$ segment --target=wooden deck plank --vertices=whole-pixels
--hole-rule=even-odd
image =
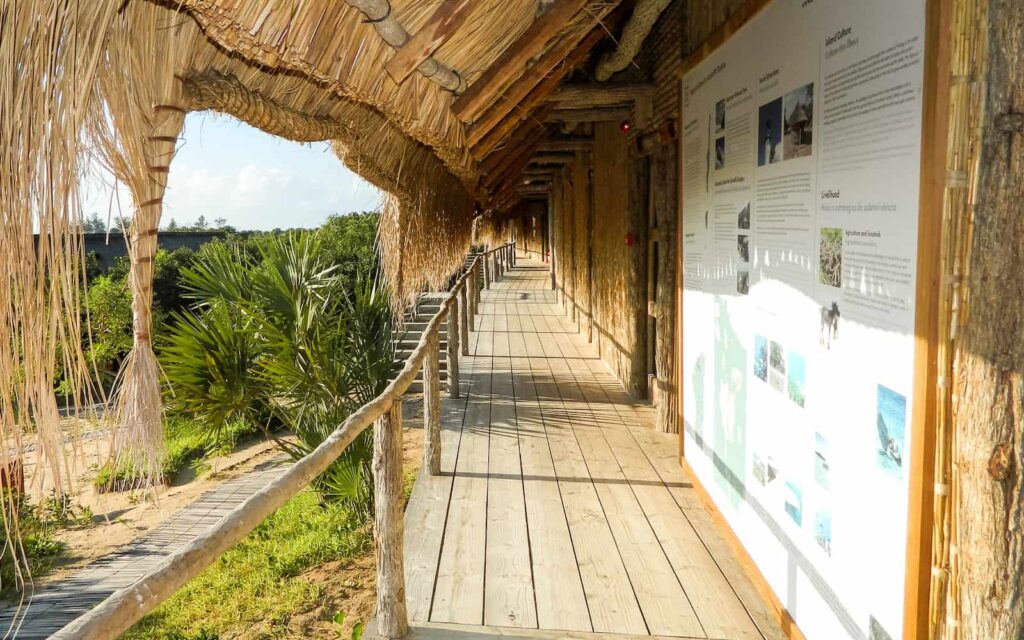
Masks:
[[[620,403],[613,401],[595,378],[593,369],[585,364],[571,368],[592,411],[600,412],[599,424],[603,425],[602,432],[621,469],[640,505],[707,635],[714,638],[735,638],[741,640],[754,640],[763,637],[727,579],[698,536],[627,424],[629,412],[622,414],[615,410]],[[677,477],[679,488],[689,485],[684,479]],[[648,427],[635,425],[637,430],[653,431]],[[666,440],[658,440],[659,444],[668,445]]]
[[[647,628],[621,558],[617,552],[614,540],[581,450],[572,432],[569,419],[552,378],[548,358],[529,359],[534,373],[534,381],[553,462],[574,547],[594,630],[598,632],[626,634],[647,634]],[[543,340],[546,334],[537,334],[526,339]]]
[[[533,628],[537,626],[537,615],[534,595],[528,525],[521,466],[516,408],[509,400],[514,397],[509,358],[496,355],[492,358],[492,401],[490,413],[488,478],[486,511],[487,517],[486,566],[484,624]],[[496,354],[509,350],[507,333],[495,333],[493,342]]]
[[[579,569],[557,481],[534,384],[529,359],[514,357],[511,361],[522,467],[528,519],[530,524],[530,539],[537,607],[538,624],[541,628],[591,632],[592,627]]]
[[[560,380],[559,388],[564,401],[574,406],[572,426],[593,479],[608,521],[651,634],[705,637],[705,632],[639,503],[624,475],[587,401],[574,379],[566,360],[551,360],[552,373]]]
[[[487,476],[488,462],[491,383],[491,359],[493,335],[489,328],[491,317],[483,314],[483,324],[479,333],[477,363],[481,367],[474,375],[474,386],[480,391],[469,398],[452,491],[430,617],[431,621],[470,624],[483,624],[483,596],[485,569]]]
[[[634,435],[647,452],[649,458],[662,479],[668,486],[673,497],[686,515],[696,533],[713,558],[762,635],[769,640],[785,640],[786,635],[760,595],[743,567],[692,487],[689,479],[680,466],[671,446],[666,446],[671,436],[651,431],[634,430]]]
[[[647,403],[631,400],[555,299],[547,270],[528,260],[521,269],[511,269],[483,293],[471,357],[464,361],[461,440],[447,444],[459,434],[458,416],[447,417],[443,467],[453,475],[418,480],[407,514],[407,586],[414,638],[631,638],[715,638],[721,640],[780,640],[783,633],[675,458],[676,437],[653,432],[654,411]],[[426,622],[423,593],[432,594],[432,609]],[[437,572],[431,591],[430,572]]]
[[[452,486],[468,399],[477,392],[472,383],[476,366],[474,357],[464,359],[462,383],[463,394],[459,400],[442,398],[441,452],[441,475],[433,476],[421,468],[406,510],[404,535],[406,596],[409,618],[413,621],[428,621]],[[478,332],[470,335],[471,346],[470,353],[476,353]]]

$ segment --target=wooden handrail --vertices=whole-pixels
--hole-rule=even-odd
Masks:
[[[313,451],[296,462],[281,475],[226,514],[213,526],[130,585],[115,592],[97,606],[62,629],[52,637],[59,640],[106,640],[118,637],[202,571],[327,469],[361,433],[376,422],[382,434],[375,434],[374,468],[379,514],[375,520],[377,541],[387,541],[389,549],[378,549],[377,568],[379,634],[386,637],[400,637],[409,629],[404,604],[404,577],[402,573],[402,553],[401,482],[390,482],[396,477],[401,478],[402,455],[394,455],[396,437],[400,453],[401,425],[401,398],[411,385],[431,352],[436,358],[439,332],[442,322],[449,321],[449,342],[454,337],[456,346],[448,351],[449,358],[458,358],[459,314],[457,307],[460,293],[470,282],[475,287],[477,271],[487,255],[510,249],[515,244],[510,243],[474,257],[469,269],[457,280],[424,330],[419,341],[398,375],[381,394],[354,412]],[[435,447],[428,459],[428,472],[436,473],[432,460],[440,458],[439,433],[428,431],[429,447]],[[439,385],[434,384],[432,393],[439,393]],[[480,293],[475,290],[470,298],[475,299]],[[475,317],[474,303],[469,312]]]

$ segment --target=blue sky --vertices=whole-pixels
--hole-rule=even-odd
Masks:
[[[208,222],[222,217],[238,229],[269,229],[319,226],[330,214],[377,209],[380,192],[343,166],[327,143],[299,144],[271,136],[229,117],[196,112],[188,116],[179,149],[171,168],[161,224],[165,227],[172,218],[179,224],[191,224],[202,214]],[[84,202],[86,216],[96,212],[105,219],[111,207],[112,188],[108,177],[88,179]],[[113,205],[113,217],[117,216],[117,199],[124,215],[131,215],[131,201],[122,187]]]

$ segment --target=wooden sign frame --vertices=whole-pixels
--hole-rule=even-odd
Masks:
[[[903,640],[928,640],[934,516],[934,497],[938,374],[937,361],[939,317],[938,293],[941,282],[941,225],[944,197],[949,114],[951,44],[948,37],[952,18],[952,0],[926,0],[923,93],[917,270],[915,298],[915,352],[914,356],[913,409],[910,421],[911,451],[908,479],[909,488],[904,599]],[[679,461],[689,474],[702,499],[786,633],[795,640],[800,640],[804,637],[708,494],[700,484],[685,458],[683,404],[683,232],[682,228],[684,179],[683,137],[678,135],[677,189],[676,316],[675,326],[677,387],[677,423],[679,427]],[[685,74],[715,51],[774,0],[749,0],[689,56],[684,59],[676,78],[681,87]],[[677,122],[685,122],[681,99]]]

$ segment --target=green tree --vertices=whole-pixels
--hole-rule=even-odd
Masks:
[[[91,330],[91,341],[86,337],[86,355],[106,379],[100,382],[109,383],[117,371],[122,361],[132,346],[132,324],[131,295],[124,279],[102,274],[89,285],[87,303],[88,325]]]
[[[105,221],[100,217],[98,213],[93,212],[89,217],[83,220],[82,227],[83,232],[88,233],[102,233],[107,231],[107,226]]]

